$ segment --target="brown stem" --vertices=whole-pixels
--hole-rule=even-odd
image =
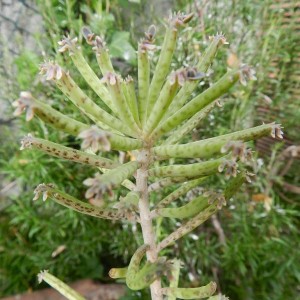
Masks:
[[[140,167],[137,171],[136,182],[136,188],[140,195],[139,205],[140,217],[140,221],[144,242],[146,244],[150,245],[150,249],[146,252],[147,260],[153,263],[157,260],[158,254],[155,240],[155,236],[152,224],[152,219],[150,213],[150,209],[148,195],[148,168],[151,160],[150,153],[149,149],[144,149],[139,152],[138,159],[139,164],[140,162]],[[162,300],[161,289],[161,283],[160,279],[152,283],[150,287],[151,291],[151,300]]]
[[[211,220],[212,220],[213,227],[214,227],[218,235],[220,244],[225,245],[226,245],[226,238],[222,227],[221,224],[218,219],[216,215],[213,215]]]

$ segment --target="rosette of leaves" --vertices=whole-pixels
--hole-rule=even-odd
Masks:
[[[29,148],[94,168],[96,172],[95,178],[87,178],[83,184],[87,185],[86,198],[101,201],[106,194],[113,196],[113,190],[122,185],[129,191],[113,206],[96,206],[76,198],[56,188],[53,183],[42,183],[35,189],[35,201],[42,194],[44,199],[51,198],[59,204],[84,214],[99,218],[138,223],[141,229],[144,242],[136,251],[128,266],[112,269],[109,274],[113,278],[124,278],[129,288],[133,290],[139,290],[150,287],[152,299],[159,300],[165,296],[169,299],[192,299],[197,298],[226,299],[223,295],[213,295],[216,290],[216,283],[212,282],[197,288],[178,288],[180,261],[162,256],[163,250],[203,223],[224,206],[245,181],[251,181],[250,174],[244,166],[251,160],[251,150],[247,149],[246,142],[268,135],[277,138],[282,138],[281,126],[273,123],[246,129],[207,139],[185,143],[180,143],[211,111],[219,106],[218,99],[239,81],[244,84],[250,79],[255,79],[253,70],[247,66],[243,65],[229,71],[216,82],[200,94],[193,97],[191,95],[206,74],[220,46],[228,43],[222,33],[211,37],[209,45],[195,66],[183,67],[177,70],[170,70],[173,55],[180,29],[192,19],[192,14],[187,15],[179,13],[170,16],[166,26],[165,35],[154,71],[150,70],[151,57],[150,53],[158,48],[155,44],[156,27],[151,25],[138,46],[137,57],[138,73],[136,82],[130,77],[122,78],[115,70],[104,40],[84,27],[82,32],[88,45],[92,46],[100,69],[101,77],[94,72],[85,59],[76,38],[67,37],[59,42],[59,51],[69,53],[70,58],[82,76],[98,98],[93,100],[82,90],[72,78],[72,74],[54,62],[50,61],[41,64],[41,73],[48,80],[54,81],[58,88],[77,108],[91,120],[91,124],[85,124],[69,117],[37,99],[28,92],[22,92],[19,99],[14,102],[16,116],[26,110],[26,120],[30,120],[35,116],[56,129],[82,139],[82,150],[73,149],[50,141],[27,135],[22,141],[22,149]],[[203,185],[208,179],[223,176],[222,171],[227,180],[226,186],[217,191],[210,190],[190,200],[187,204],[174,206],[175,201],[193,189]],[[155,234],[156,218],[185,219],[185,223],[159,241]],[[71,299],[83,299],[80,295],[72,291],[51,274],[44,272],[39,276]],[[179,182],[180,187],[175,190],[157,203],[151,203],[149,194]],[[129,151],[131,160],[121,163],[105,156],[112,150]],[[162,286],[162,279],[165,275],[169,281],[169,286]]]

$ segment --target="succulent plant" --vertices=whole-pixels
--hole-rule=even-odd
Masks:
[[[76,38],[66,37],[59,43],[59,52],[67,52],[78,70],[89,86],[100,97],[95,101],[87,96],[72,78],[70,73],[54,62],[48,61],[42,64],[40,70],[47,80],[52,80],[66,97],[84,114],[91,120],[91,124],[85,124],[69,117],[32,96],[30,92],[23,92],[13,105],[17,107],[14,115],[19,115],[26,110],[26,120],[31,120],[34,115],[58,130],[82,139],[82,150],[73,149],[53,142],[28,135],[22,141],[22,149],[27,148],[38,150],[59,158],[87,165],[96,169],[95,177],[86,179],[84,183],[88,187],[85,198],[102,201],[106,194],[113,196],[113,190],[122,185],[128,190],[128,194],[120,199],[114,207],[93,205],[73,197],[58,189],[51,183],[42,183],[35,190],[34,201],[43,195],[43,200],[50,198],[59,204],[84,214],[99,218],[139,223],[145,243],[136,250],[127,267],[113,268],[109,273],[112,278],[124,278],[129,289],[138,290],[150,287],[152,300],[162,299],[164,295],[169,299],[192,299],[197,298],[228,299],[221,295],[214,295],[217,283],[211,282],[199,288],[178,288],[180,263],[178,259],[162,257],[161,253],[164,248],[171,246],[179,239],[203,223],[224,206],[245,181],[251,181],[251,175],[243,165],[252,158],[252,152],[246,146],[246,142],[268,135],[277,138],[282,138],[281,126],[274,123],[262,125],[207,139],[185,143],[180,143],[211,111],[219,105],[218,99],[223,95],[238,81],[245,85],[247,80],[255,79],[253,70],[246,65],[230,70],[215,83],[194,98],[190,96],[205,76],[220,46],[227,43],[225,38],[221,33],[211,37],[209,45],[195,66],[183,67],[178,70],[170,71],[171,62],[180,28],[190,21],[193,15],[180,13],[171,15],[167,23],[164,39],[155,68],[152,73],[150,67],[151,63],[149,53],[156,50],[155,41],[156,28],[152,24],[138,46],[137,56],[138,64],[137,83],[130,77],[123,79],[114,69],[104,40],[84,27],[82,32],[87,44],[91,45],[100,68],[101,78],[94,72],[85,59]],[[175,201],[193,189],[200,186],[209,179],[221,175],[224,170],[227,183],[222,191],[209,190],[195,197],[183,206],[173,206]],[[155,232],[155,222],[158,217],[187,220],[163,239],[158,242]],[[39,277],[55,287],[70,299],[83,299],[80,295],[72,291],[51,274],[43,271]],[[182,185],[157,203],[150,203],[149,195],[175,183]],[[132,160],[122,163],[104,156],[112,150],[130,151]],[[161,277],[167,276],[170,285],[162,287]],[[181,158],[180,163],[173,163],[176,158]],[[146,262],[142,262],[146,256]]]

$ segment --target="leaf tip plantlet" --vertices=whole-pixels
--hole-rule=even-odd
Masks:
[[[81,133],[77,136],[83,140],[81,147],[82,149],[86,150],[90,148],[95,153],[99,151],[99,150],[106,151],[110,151],[111,149],[111,145],[109,140],[110,134],[110,133],[104,131],[98,128],[98,127],[94,125],[90,127],[90,128],[80,132]]]
[[[26,109],[26,121],[30,121],[34,116],[34,112],[35,106],[32,94],[30,92],[26,91],[22,91],[20,94],[20,97],[15,101],[12,104],[16,109],[13,114],[15,116],[20,116]]]

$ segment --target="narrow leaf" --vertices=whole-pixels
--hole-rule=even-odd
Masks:
[[[162,293],[163,295],[172,296],[176,298],[185,299],[196,299],[194,298],[201,299],[206,298],[214,294],[217,286],[215,282],[211,282],[205,286],[200,287],[196,288],[164,288],[162,289]]]
[[[38,276],[39,284],[43,281],[45,281],[46,282],[61,294],[65,297],[70,300],[85,300],[85,298],[83,297],[78,293],[66,284],[59,279],[48,272],[49,271],[44,270],[39,273]]]
[[[270,135],[275,124],[271,123],[272,124],[266,124],[251,128],[227,134],[195,142],[185,144],[181,145],[170,145],[155,147],[153,150],[154,154],[166,159],[171,157],[176,158],[208,158],[214,155],[219,154],[220,156],[222,147],[226,145],[230,141],[238,141],[249,142],[247,141],[258,139],[264,136]]]
[[[119,211],[115,209],[103,208],[86,203],[77,199],[72,196],[61,191],[57,189],[51,184],[40,184],[34,191],[35,195],[34,200],[37,200],[42,193],[43,195],[43,200],[45,200],[49,197],[59,204],[81,213],[96,217],[98,218],[114,220],[124,220],[137,221],[135,214],[129,215]]]
[[[22,139],[22,145],[21,149],[29,148],[36,149],[43,152],[53,156],[83,164],[110,169],[118,166],[119,164],[109,159],[103,158],[99,156],[91,154],[81,151],[60,145],[61,144],[54,143],[46,140],[33,137],[29,135]]]
[[[225,39],[223,35],[217,35],[212,37],[212,41],[199,61],[196,68],[199,72],[206,73],[214,58],[220,45],[224,44]],[[180,109],[185,104],[192,93],[199,83],[198,81],[187,81],[176,96],[169,109],[167,113],[166,117],[169,117]]]
[[[218,169],[218,167],[224,160],[225,156],[220,158],[213,160],[197,163],[185,165],[173,165],[153,168],[149,170],[149,176],[166,177],[196,177],[212,175],[212,174],[217,173]]]
[[[195,179],[182,184],[182,186],[181,186],[168,195],[158,203],[158,204],[154,207],[158,209],[166,207],[166,206],[180,197],[184,195],[189,191],[203,182],[207,179],[207,177],[203,177],[201,178]]]
[[[240,77],[240,70],[234,70],[226,73],[222,78],[209,88],[199,95],[197,96],[175,113],[158,126],[158,128],[153,132],[152,137],[157,138],[164,134],[168,132],[184,121],[188,119],[194,115],[199,111],[221,96],[229,90],[235,83]]]

